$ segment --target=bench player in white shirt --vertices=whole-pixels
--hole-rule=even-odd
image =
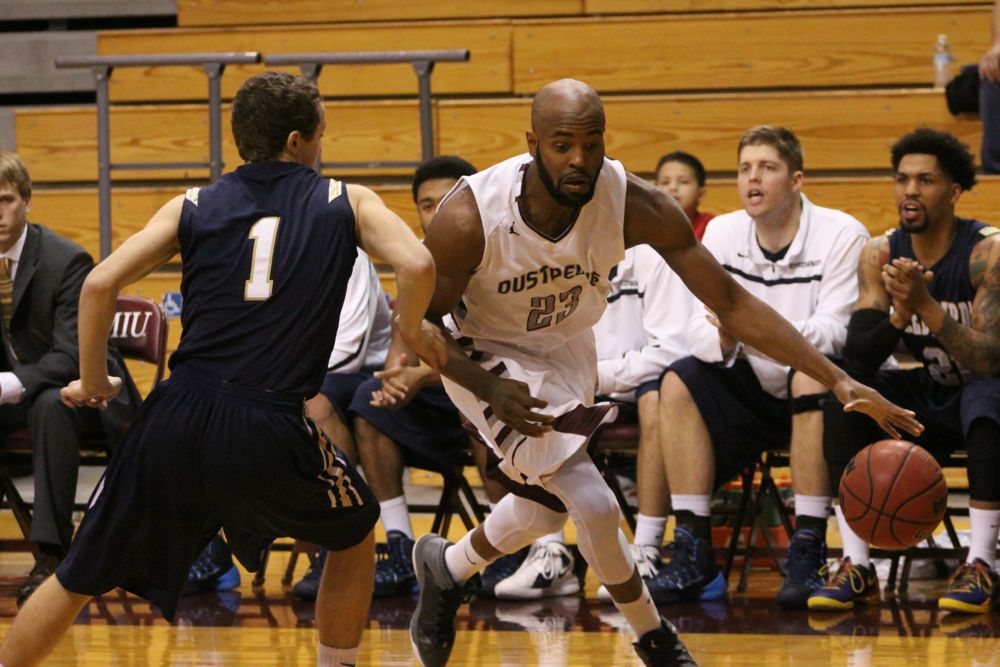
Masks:
[[[455,638],[454,615],[464,596],[475,588],[474,576],[490,562],[575,519],[581,552],[639,638],[635,649],[647,665],[695,665],[671,624],[661,619],[633,562],[619,524],[619,507],[585,449],[594,428],[614,415],[611,405],[592,405],[597,363],[592,328],[605,309],[609,270],[623,258],[625,247],[646,243],[657,250],[699,298],[714,310],[726,330],[776,359],[795,365],[833,390],[847,408],[866,412],[893,434],[896,426],[915,433],[921,428],[911,415],[839,370],[771,309],[739,287],[696,240],[686,216],[671,198],[604,157],[605,116],[599,96],[586,83],[565,79],[547,85],[534,97],[528,141],[529,152],[462,180],[440,206],[425,242],[437,266],[437,287],[428,316],[438,318],[451,312],[459,328],[442,371],[449,394],[493,449],[499,470],[514,489],[482,524],[454,545],[431,533],[419,539],[413,555],[422,593],[410,627],[411,641],[422,665],[446,665]]]

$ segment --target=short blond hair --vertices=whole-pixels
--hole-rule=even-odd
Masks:
[[[21,197],[26,200],[30,199],[32,189],[30,177],[27,169],[24,163],[18,154],[10,151],[0,150],[0,182],[14,186],[18,191]]]

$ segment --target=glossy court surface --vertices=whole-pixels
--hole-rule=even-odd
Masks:
[[[1000,666],[1000,619],[998,613],[975,616],[938,615],[935,600],[945,586],[944,578],[913,581],[907,596],[884,595],[880,606],[843,613],[814,613],[779,610],[773,600],[782,578],[769,568],[752,569],[747,594],[736,593],[737,571],[732,574],[728,599],[710,603],[685,603],[660,608],[675,623],[701,667],[819,665],[844,667],[923,665]],[[315,665],[316,641],[312,603],[298,601],[280,584],[289,552],[273,552],[262,591],[252,591],[250,574],[242,573],[242,585],[234,591],[184,596],[175,625],[168,624],[147,602],[119,590],[99,598],[88,606],[45,665],[182,665],[186,666]],[[597,581],[588,573],[584,595],[531,602],[474,601],[460,608],[457,621],[458,635],[450,666],[517,666],[640,665],[630,646],[632,638],[617,610],[596,600]],[[416,599],[404,597],[374,601],[358,665],[414,665],[407,630]],[[0,634],[6,631],[15,610],[16,589],[32,563],[27,553],[0,554]],[[300,558],[295,577],[305,573],[305,558]],[[427,529],[421,516],[415,521],[418,532]],[[449,536],[456,539],[462,532],[457,525]],[[0,518],[0,529],[7,529],[6,516]]]

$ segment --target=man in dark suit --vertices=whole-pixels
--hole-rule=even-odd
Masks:
[[[118,352],[109,355],[109,374],[123,378],[124,390],[105,410],[68,408],[60,402],[59,389],[78,375],[77,307],[82,285],[94,262],[83,248],[26,219],[31,200],[31,184],[27,168],[16,154],[0,150],[0,343],[0,438],[17,429],[28,427],[32,441],[35,494],[30,540],[37,546],[37,563],[19,592],[18,603],[23,602],[57,566],[70,544],[73,531],[72,516],[78,475],[80,446],[84,436],[103,433],[112,447],[121,439],[125,427],[141,401]]]

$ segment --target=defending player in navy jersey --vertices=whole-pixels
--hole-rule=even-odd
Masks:
[[[603,104],[595,91],[582,82],[566,79],[545,85],[532,100],[531,129],[526,134],[529,153],[506,160],[461,181],[440,206],[425,242],[436,262],[437,284],[430,312],[436,318],[452,313],[458,329],[442,371],[449,395],[493,450],[496,469],[512,490],[480,526],[454,544],[434,534],[422,536],[413,553],[421,589],[420,601],[410,626],[411,640],[422,665],[446,665],[455,638],[454,616],[463,596],[475,588],[474,576],[490,562],[562,526],[571,514],[582,554],[638,637],[636,651],[647,665],[685,667],[696,664],[670,624],[659,617],[619,530],[619,507],[586,450],[594,430],[615,413],[609,404],[594,404],[596,357],[592,328],[605,309],[610,269],[624,257],[624,248],[646,243],[659,253],[699,299],[713,309],[726,331],[776,359],[794,366],[831,388],[848,409],[867,413],[892,434],[897,426],[916,434],[921,428],[911,415],[837,368],[769,307],[742,289],[697,241],[688,218],[672,198],[605,157]]]
[[[303,400],[318,391],[335,338],[340,309],[358,246],[393,265],[399,285],[397,312],[399,331],[414,350],[434,366],[444,360],[444,343],[437,329],[421,322],[435,284],[432,259],[405,225],[369,189],[322,178],[313,171],[326,122],[317,89],[299,76],[270,72],[249,79],[233,98],[232,129],[244,165],[212,185],[173,199],[86,278],[80,301],[80,378],[63,390],[63,400],[72,405],[105,406],[122,384],[104,372],[107,339],[118,291],[181,253],[184,332],[171,362],[171,377],[153,390],[94,494],[67,558],[22,609],[0,649],[0,663],[10,666],[33,665],[47,654],[90,597],[119,586],[153,601],[171,619],[191,561],[222,525],[237,558],[251,571],[258,569],[264,548],[276,537],[287,536],[322,545],[330,550],[316,603],[320,665],[355,664],[371,595],[374,559],[372,528],[378,516],[378,502],[350,463],[303,414]]]
[[[961,195],[975,184],[973,157],[955,136],[923,127],[901,138],[892,148],[896,203],[900,221],[898,228],[868,242],[859,261],[859,296],[850,320],[843,354],[848,371],[915,413],[928,429],[915,441],[940,459],[956,449],[966,449],[970,499],[971,547],[938,605],[941,610],[980,614],[991,610],[1000,594],[1000,583],[994,566],[1000,516],[1000,262],[1000,230],[978,221],[957,217],[954,210]],[[845,556],[827,586],[813,593],[808,602],[810,610],[845,610],[859,603],[878,601],[879,589],[867,544],[851,531],[838,506],[837,513]],[[835,489],[851,457],[880,436],[864,422],[829,407],[824,414],[824,453]],[[880,368],[901,341],[921,366],[913,369]]]

